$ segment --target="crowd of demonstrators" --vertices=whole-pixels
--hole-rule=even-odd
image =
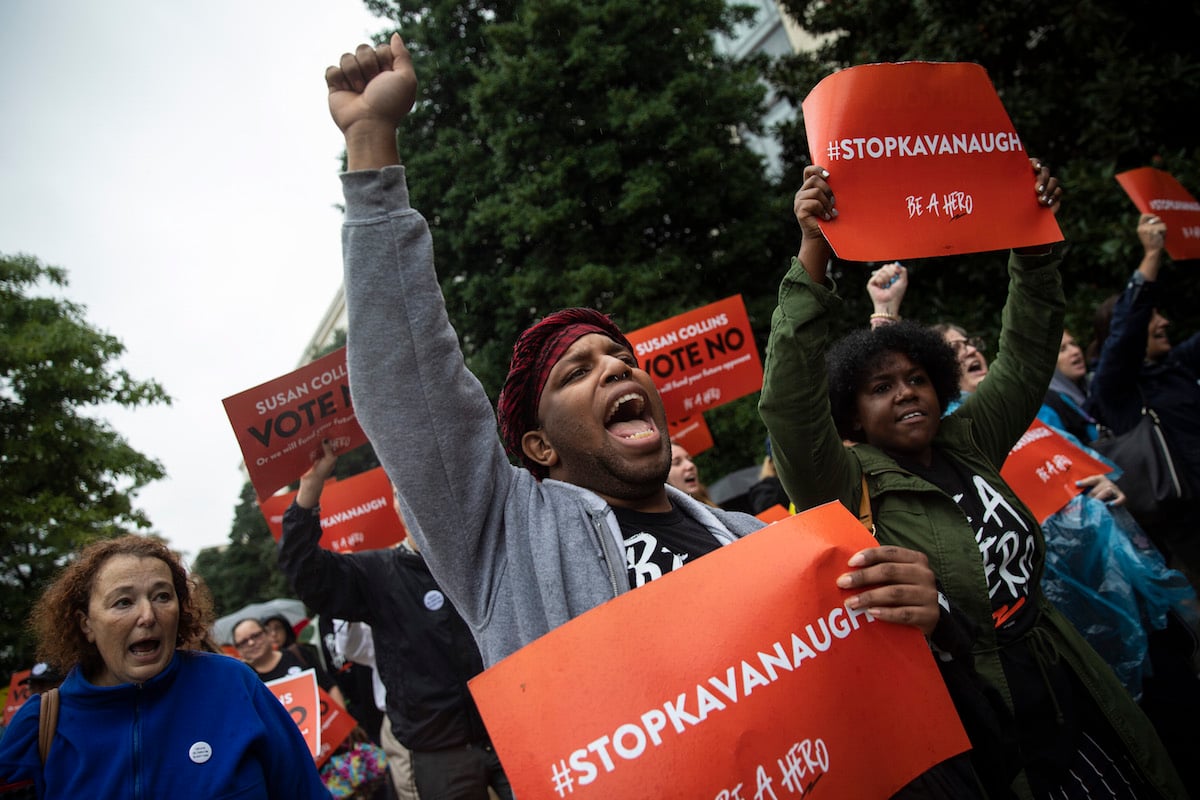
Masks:
[[[18,710],[0,742],[0,784],[33,783],[38,797],[329,798],[304,739],[286,709],[247,666],[227,656],[190,649],[204,638],[212,621],[211,604],[186,572],[177,556],[156,538],[128,535],[88,545],[59,575],[36,603],[31,622],[37,635],[39,657],[66,675],[55,695],[35,694]],[[47,754],[38,750],[42,701],[58,697],[58,714]]]
[[[782,284],[772,324],[760,410],[769,435],[752,511],[779,505],[802,511],[828,501],[870,506],[878,545],[855,554],[837,585],[881,622],[913,626],[927,638],[973,748],[932,768],[899,792],[897,798],[1185,797],[1200,784],[1191,762],[1200,697],[1188,626],[1169,614],[1196,596],[1149,544],[1087,576],[1067,556],[1066,528],[1082,542],[1101,524],[1138,543],[1141,529],[1121,508],[1125,494],[1106,474],[1080,480],[1080,495],[1041,526],[999,474],[1003,460],[1036,415],[1083,445],[1135,426],[1145,405],[1158,412],[1194,498],[1200,498],[1200,334],[1172,348],[1156,295],[1166,227],[1151,214],[1139,221],[1144,258],[1123,293],[1110,303],[1092,365],[1063,326],[1062,247],[1014,249],[997,357],[989,363],[984,342],[951,323],[933,329],[899,319],[909,271],[896,261],[871,273],[871,325],[834,343],[830,331],[841,302],[827,270],[833,253],[817,222],[837,219],[828,170],[812,165],[794,202],[803,244]],[[385,45],[361,45],[326,71],[330,111],[346,142],[344,249],[351,387],[357,416],[394,484],[396,512],[411,523],[407,540],[394,548],[343,554],[321,548],[320,496],[338,455],[327,441],[284,516],[278,563],[299,598],[335,625],[343,654],[373,669],[393,796],[482,800],[514,796],[466,683],[480,671],[578,615],[762,528],[761,520],[714,505],[686,448],[670,442],[662,400],[619,326],[598,311],[576,307],[551,313],[519,334],[496,410],[465,364],[435,273],[430,228],[410,203],[395,133],[416,99],[416,79],[405,43],[396,34]],[[34,613],[40,656],[61,672],[61,711],[48,756],[38,746],[42,693],[25,702],[0,741],[0,786],[31,786],[39,796],[128,796],[329,798],[297,725],[264,683],[311,668],[334,702],[347,702],[319,654],[301,647],[287,618],[240,619],[232,629],[238,660],[209,652],[211,607],[176,557],[151,537],[126,536],[89,546],[47,590]],[[1072,611],[1068,588],[1100,607],[1106,597],[1088,583],[1141,582],[1119,646],[1149,654],[1142,713],[1138,683]],[[1154,540],[1194,583],[1200,578],[1200,538],[1193,529],[1200,499],[1189,499],[1144,522]],[[1032,161],[1038,203],[1056,213],[1062,189],[1044,166]],[[1185,644],[1153,644],[1156,631],[1184,637]]]
[[[338,457],[332,444],[324,441],[321,456],[301,478],[296,498],[285,512],[278,557],[280,567],[298,597],[322,615],[370,625],[375,664],[385,693],[386,724],[381,732],[396,791],[406,796],[486,800],[490,788],[501,798],[512,798],[511,789],[466,682],[484,668],[469,628],[435,582],[424,559],[407,538],[397,547],[353,553],[336,553],[319,546],[321,534],[319,503],[325,481],[332,475]]]
[[[1144,255],[1123,291],[1098,308],[1095,338],[1088,348],[1095,356],[1084,410],[1116,435],[1136,428],[1145,407],[1155,411],[1180,472],[1179,477],[1190,496],[1139,520],[1147,532],[1167,556],[1171,564],[1186,574],[1195,587],[1200,587],[1200,536],[1196,521],[1200,516],[1200,377],[1200,332],[1173,347],[1168,333],[1169,321],[1161,312],[1160,274],[1165,256],[1166,225],[1154,214],[1141,214],[1137,228]]]
[[[349,314],[348,357],[355,412],[396,488],[402,513],[434,574],[473,631],[485,665],[491,665],[566,621],[764,526],[752,516],[711,507],[666,484],[671,450],[662,400],[620,329],[606,316],[591,309],[568,309],[548,315],[519,335],[496,411],[478,380],[466,369],[456,334],[450,324],[432,260],[431,236],[423,217],[409,205],[404,170],[399,164],[396,127],[413,105],[417,82],[407,50],[398,35],[379,47],[362,45],[327,71],[330,110],[346,141],[348,170],[342,177],[347,209],[343,230],[346,296]],[[909,624],[930,634],[941,617],[933,575],[921,554],[903,548],[877,547],[857,553],[838,585],[860,593],[852,599],[882,621]],[[927,796],[979,796],[966,758],[954,758],[916,780]],[[964,774],[954,791],[937,790]]]
[[[1200,793],[1193,756],[1197,744],[1194,721],[1200,714],[1200,682],[1196,675],[1188,633],[1196,619],[1196,596],[1184,575],[1167,567],[1162,556],[1124,507],[1125,495],[1105,472],[1078,480],[1079,494],[1042,523],[1046,555],[1041,591],[1075,626],[1104,659],[1150,718],[1193,797]],[[1086,447],[1096,436],[1096,422],[1082,410],[1083,352],[1069,332],[1062,331],[1053,375],[1037,416],[1067,439],[1102,461],[1104,457]],[[958,397],[947,404],[946,415],[955,412],[983,382],[989,371],[986,342],[955,323],[942,322],[932,326],[953,350],[961,370]],[[899,276],[899,265],[886,265],[872,273],[867,286],[873,300]],[[898,314],[908,283],[907,275],[889,293],[888,305]]]
[[[1014,249],[1009,262],[1010,283],[997,357],[984,380],[971,368],[972,393],[957,411],[943,418],[947,405],[959,394],[962,369],[954,351],[937,332],[905,320],[862,329],[832,343],[831,325],[842,303],[826,270],[833,255],[817,221],[837,224],[829,171],[812,165],[794,203],[802,235],[801,251],[783,280],[769,340],[760,410],[771,437],[778,472],[789,495],[801,509],[835,500],[854,510],[867,492],[879,541],[924,551],[953,613],[969,618],[974,628],[968,652],[944,664],[963,662],[987,682],[982,702],[963,690],[953,673],[943,672],[974,746],[971,756],[992,797],[1188,796],[1151,723],[1103,660],[1040,590],[1046,551],[1039,524],[999,474],[1006,455],[1034,419],[1048,385],[1060,343],[1065,301],[1058,269],[1062,247]],[[1033,162],[1037,202],[1056,212],[1061,190],[1044,166]],[[1004,704],[990,704],[998,693]]]

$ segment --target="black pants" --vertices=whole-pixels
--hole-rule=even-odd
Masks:
[[[412,751],[412,761],[414,777],[418,792],[422,800],[487,800],[489,785],[502,800],[513,800],[512,790],[493,747],[468,745],[459,747],[433,751]]]

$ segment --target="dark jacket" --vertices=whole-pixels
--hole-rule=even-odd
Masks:
[[[1171,348],[1165,358],[1153,363],[1145,359],[1148,326],[1154,310],[1160,302],[1158,284],[1144,280],[1136,271],[1114,306],[1109,331],[1094,372],[1086,409],[1117,434],[1126,433],[1138,424],[1143,403],[1148,404],[1159,416],[1173,455],[1181,461],[1194,497],[1200,493],[1200,386],[1196,383],[1200,372],[1200,333]]]
[[[335,553],[320,547],[319,509],[306,510],[293,503],[284,514],[278,563],[299,598],[322,615],[371,625],[379,676],[387,692],[386,711],[395,738],[411,750],[424,751],[489,742],[487,732],[466,683],[483,669],[482,660],[468,627],[434,581],[422,557],[401,547],[352,553]]]

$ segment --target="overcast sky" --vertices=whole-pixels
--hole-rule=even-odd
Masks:
[[[159,380],[175,404],[128,411],[106,408],[102,415],[139,450],[163,463],[169,477],[145,488],[135,500],[159,532],[191,560],[200,548],[226,543],[243,480],[241,456],[221,399],[294,369],[340,284],[340,135],[328,116],[323,78],[325,67],[388,24],[368,14],[361,0],[103,0],[0,0],[0,253],[27,253],[68,270],[67,298],[85,305],[88,322],[121,340],[128,350],[119,363],[136,378]]]

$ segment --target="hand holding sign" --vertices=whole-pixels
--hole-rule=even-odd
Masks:
[[[1137,231],[1143,247],[1147,252],[1158,253],[1164,249],[1167,230],[1166,224],[1156,215],[1152,213],[1145,213],[1140,216]]]
[[[1200,259],[1200,203],[1169,173],[1149,167],[1120,172],[1115,178],[1142,213],[1138,233],[1149,256],[1152,246],[1159,256],[1164,248],[1175,260]],[[1153,232],[1157,238],[1150,241],[1143,233],[1143,224],[1149,225],[1145,233]]]
[[[315,460],[310,468],[301,476],[299,489],[296,496],[296,503],[304,508],[311,509],[318,506],[325,482],[331,478],[337,461],[337,457],[333,443],[325,439],[322,443],[321,455]]]
[[[858,261],[948,255],[1047,244],[1063,239],[1056,223],[1030,202],[1020,173],[1027,154],[985,71],[977,64],[910,62],[855,66],[824,78],[805,99],[802,106],[812,160],[840,176],[838,189],[844,215],[817,216],[835,252],[843,259]]]
[[[838,503],[830,503],[770,526],[573,619],[478,675],[470,685],[517,796],[524,798],[707,797],[801,796],[820,783],[815,797],[883,800],[927,768],[970,746],[924,638],[909,627],[880,621],[912,604],[937,606],[929,568],[897,548],[875,547],[861,524]],[[879,585],[886,560],[908,576],[886,588]],[[860,557],[863,565],[850,569],[850,592],[835,584]]]
[[[935,576],[925,555],[919,551],[893,546],[882,546],[859,551],[847,563],[853,570],[838,577],[837,586],[843,589],[857,589],[866,587],[867,591],[847,599],[846,606],[851,609],[866,609],[875,619],[917,627],[927,636],[932,633],[940,617]]]

